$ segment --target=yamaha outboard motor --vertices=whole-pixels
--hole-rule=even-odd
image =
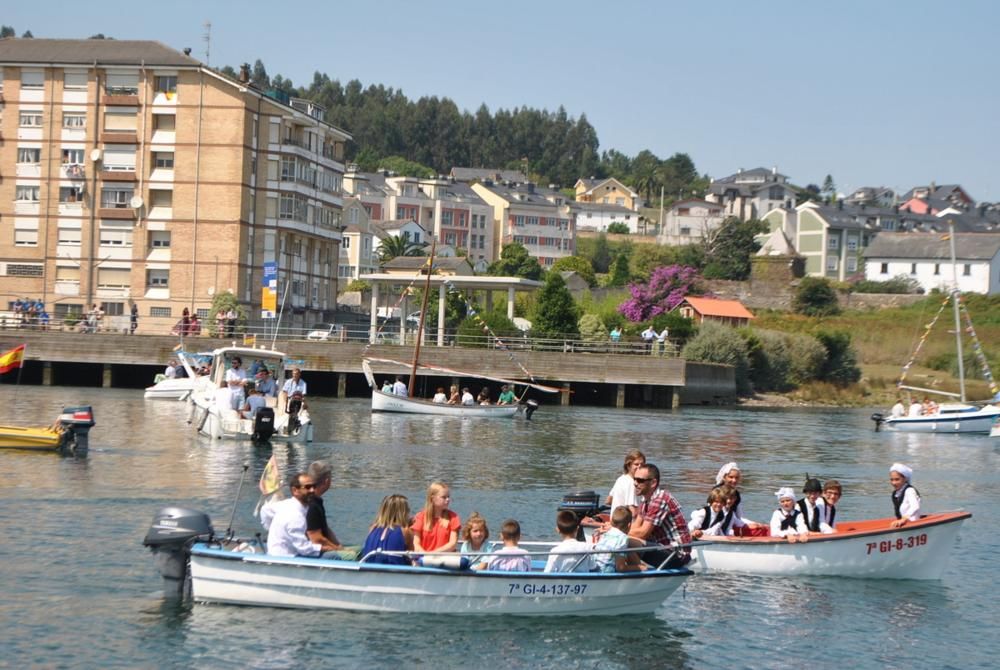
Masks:
[[[525,407],[524,411],[526,420],[531,420],[532,414],[539,408],[539,404],[536,400],[530,399],[525,402]]]
[[[287,429],[287,435],[295,435],[301,429],[301,424],[298,417],[303,405],[302,394],[296,391],[287,402],[286,412],[288,416]]]
[[[564,495],[562,503],[558,506],[558,511],[572,511],[577,517],[578,521],[582,521],[586,517],[593,517],[603,510],[599,495],[593,491],[578,491]],[[578,530],[577,539],[583,541],[585,538],[582,526]]]
[[[179,507],[167,507],[158,511],[142,543],[153,552],[156,566],[164,580],[164,588],[165,594],[178,597],[185,595],[188,574],[190,546],[197,541],[209,541],[214,534],[208,515],[198,511]]]
[[[871,415],[871,419],[875,422],[875,431],[878,433],[884,420],[884,416],[880,413],[876,412]]]
[[[89,447],[89,429],[95,425],[91,406],[80,406],[76,407],[65,407],[57,419],[67,434],[63,448],[76,455],[82,456],[87,454]]]
[[[269,407],[262,407],[257,410],[254,420],[254,432],[251,438],[257,442],[267,442],[275,432],[275,425],[274,410]]]

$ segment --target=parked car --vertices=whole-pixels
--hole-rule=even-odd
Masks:
[[[307,334],[306,339],[312,341],[329,341],[327,340],[339,341],[342,339],[343,331],[343,325],[328,323],[315,324],[311,331]]]

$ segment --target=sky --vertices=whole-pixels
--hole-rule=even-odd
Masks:
[[[988,1],[862,0],[739,2],[684,2],[677,0],[599,2],[544,0],[456,1],[266,2],[221,0],[136,2],[50,0],[12,3],[0,10],[0,23],[39,37],[84,38],[99,32],[120,39],[156,39],[206,61],[205,22],[211,23],[208,63],[217,67],[262,59],[269,74],[307,85],[317,70],[345,83],[353,79],[400,89],[411,99],[432,95],[451,98],[461,109],[526,107],[554,110],[562,105],[573,118],[584,114],[597,131],[601,150],[614,149],[633,156],[645,148],[664,159],[676,152],[689,153],[699,171],[716,178],[754,167],[775,167],[797,185],[820,184],[829,173],[843,194],[862,186],[889,186],[901,193],[918,184],[959,183],[978,201],[1000,201],[1000,51],[994,44],[1000,3]]]

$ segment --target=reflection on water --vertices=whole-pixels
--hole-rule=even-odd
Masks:
[[[847,657],[855,667],[926,667],[991,665],[1000,645],[983,627],[999,615],[992,588],[1000,498],[994,475],[1000,465],[1000,441],[976,437],[873,433],[867,411],[698,408],[656,411],[544,407],[531,422],[372,415],[364,401],[312,400],[317,443],[256,446],[197,437],[187,424],[184,403],[144,402],[136,391],[29,387],[14,393],[0,387],[0,401],[14,417],[53,417],[63,405],[93,403],[97,420],[87,460],[13,451],[0,456],[0,525],[1,625],[6,634],[5,661],[67,667],[198,667],[409,666],[592,667],[839,667]],[[839,479],[846,489],[837,516],[846,519],[890,514],[887,466],[897,459],[911,464],[927,510],[967,508],[975,515],[961,533],[946,576],[940,583],[707,575],[692,578],[652,616],[603,619],[433,618],[305,612],[197,605],[164,599],[150,558],[140,542],[157,508],[176,503],[210,512],[216,529],[224,529],[234,508],[237,533],[256,533],[257,479],[272,453],[286,476],[323,457],[333,465],[334,487],[326,496],[331,525],[346,542],[360,543],[384,494],[402,492],[418,509],[429,481],[440,479],[452,484],[453,508],[464,518],[475,509],[486,516],[496,537],[503,518],[518,518],[527,538],[554,539],[554,510],[565,492],[587,488],[606,495],[629,448],[642,448],[686,510],[702,505],[720,464],[734,459],[744,468],[746,514],[757,520],[769,519],[777,486],[801,487],[806,474]]]

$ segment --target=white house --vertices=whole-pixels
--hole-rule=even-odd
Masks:
[[[641,232],[639,224],[639,216],[637,212],[617,204],[597,203],[575,201],[570,203],[570,207],[576,214],[577,228],[600,232],[606,232],[609,225],[613,223],[620,223],[627,226],[630,234],[637,234]]]
[[[885,281],[901,275],[916,280],[925,291],[936,289],[948,292],[954,285],[954,275],[957,274],[958,287],[961,291],[988,294],[1000,294],[1000,234],[988,233],[955,233],[956,267],[952,268],[950,242],[946,235],[935,233],[892,233],[882,232],[873,239],[864,253],[866,280]]]
[[[722,205],[698,199],[686,199],[674,203],[666,213],[663,228],[657,238],[658,243],[669,245],[682,245],[700,242],[708,233],[716,228],[721,224],[725,217]]]

